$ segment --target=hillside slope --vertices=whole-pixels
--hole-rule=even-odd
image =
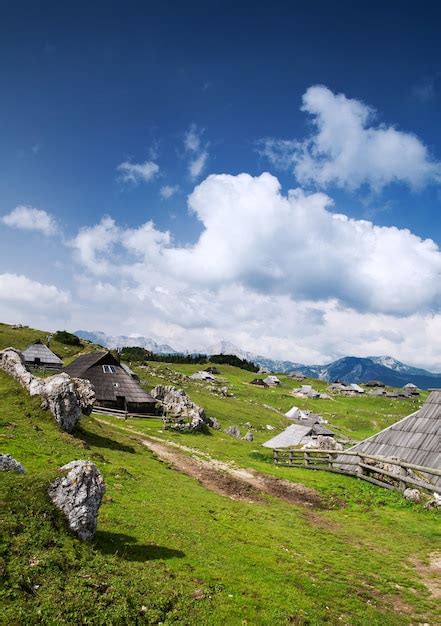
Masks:
[[[171,366],[152,362],[148,368],[136,368],[147,388],[158,382],[183,385],[224,427],[235,423],[245,430],[251,422],[256,436],[254,443],[231,438],[222,431],[190,435],[164,431],[159,419],[135,419],[125,422],[109,416],[84,417],[74,436],[60,433],[49,413],[41,411],[39,398],[30,398],[16,382],[0,371],[0,409],[1,449],[21,461],[28,472],[23,476],[2,474],[0,483],[2,548],[0,554],[2,624],[131,624],[137,623],[190,624],[344,624],[395,625],[438,622],[441,617],[433,585],[430,556],[440,539],[439,514],[408,503],[395,494],[345,476],[274,466],[259,443],[269,436],[265,425],[280,429],[287,423],[280,411],[292,403],[289,391],[292,381],[283,376],[281,389],[257,389],[247,383],[252,373],[221,365],[221,376],[234,395],[222,399],[205,384],[186,378],[195,366]],[[103,474],[108,489],[100,511],[96,541],[85,545],[73,536],[45,493],[61,464],[80,458],[93,460]],[[180,452],[182,462],[194,463],[208,460],[219,468],[211,480],[223,475],[222,463],[294,482],[318,493],[319,509],[300,501],[294,505],[275,493],[263,493],[257,498],[243,499],[207,487],[205,474],[198,479],[181,471],[174,461],[158,459],[158,441]],[[343,428],[359,433],[373,428],[372,420],[389,421],[410,401],[377,404],[374,419],[367,408],[347,400],[319,401]],[[150,451],[141,441],[148,440]]]

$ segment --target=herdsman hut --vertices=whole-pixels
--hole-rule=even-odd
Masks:
[[[63,366],[63,361],[45,345],[40,340],[35,343],[30,345],[27,349],[23,351],[23,355],[27,369],[37,369],[54,370],[59,371]]]
[[[96,396],[96,406],[139,414],[156,414],[156,400],[149,394],[143,390],[136,379],[126,371],[115,357],[108,352],[94,352],[80,356],[63,370],[71,376],[88,380],[94,385]]]
[[[434,469],[441,469],[441,390],[436,390],[431,393],[425,403],[419,410],[395,423],[378,433],[348,449],[355,454],[364,453],[368,455],[397,458],[405,462]],[[423,477],[433,483],[441,489],[441,477],[421,473]],[[350,468],[344,464],[345,458],[340,456],[341,464],[346,469]]]

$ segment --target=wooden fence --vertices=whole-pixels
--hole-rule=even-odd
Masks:
[[[94,405],[92,412],[101,415],[111,415],[122,419],[126,419],[130,417],[136,417],[148,419],[159,419],[162,417],[159,415],[147,414],[135,413],[128,411],[111,408],[102,407],[100,406]]]
[[[365,454],[361,452],[316,450],[282,449],[273,449],[273,455],[274,463],[278,465],[327,471],[354,476],[361,479],[385,488],[402,492],[407,488],[418,488],[432,493],[441,491],[440,486],[436,487],[431,481],[431,476],[441,477],[441,470],[412,464],[395,459]]]

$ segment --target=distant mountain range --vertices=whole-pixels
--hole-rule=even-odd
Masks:
[[[173,354],[177,352],[170,346],[166,344],[160,344],[153,340],[153,339],[140,336],[132,337],[122,335],[118,336],[111,336],[99,331],[93,331],[77,330],[74,334],[81,338],[111,349],[133,346],[141,347],[154,353],[159,354]]]
[[[324,365],[306,365],[292,361],[272,359],[243,350],[228,341],[221,341],[208,347],[197,350],[187,350],[185,354],[232,354],[255,363],[261,367],[272,371],[286,373],[293,371],[299,371],[308,377],[331,381],[338,380],[354,383],[362,383],[372,380],[379,380],[389,386],[400,387],[409,382],[416,384],[420,388],[425,389],[433,387],[441,387],[441,375],[407,365],[389,356],[374,356],[362,358],[356,357],[345,357]],[[111,336],[99,331],[90,331],[79,330],[74,333],[83,338],[108,348],[120,348],[126,346],[138,346],[158,354],[175,354],[180,353],[167,343],[159,343],[152,339],[140,336]]]

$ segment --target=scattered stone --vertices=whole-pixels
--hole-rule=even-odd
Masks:
[[[95,536],[98,510],[101,504],[105,489],[104,479],[94,463],[82,460],[76,460],[64,465],[61,469],[66,475],[55,480],[48,488],[48,494],[52,501],[64,514],[68,522],[69,528],[83,540],[90,540]]]
[[[0,471],[10,471],[22,474],[25,472],[24,468],[21,463],[14,459],[11,455],[5,454],[0,454]]]
[[[188,424],[181,424],[180,430],[195,431],[200,430],[206,425],[212,426],[215,420],[207,417],[203,408],[193,402],[182,389],[178,389],[172,386],[157,385],[151,392],[152,396],[161,402],[167,416],[175,418],[187,418]]]
[[[441,510],[441,495],[437,493],[433,493],[433,498],[430,500],[425,504],[425,508],[432,509],[437,508],[435,509],[440,508]]]
[[[248,431],[244,437],[244,440],[251,442],[254,440],[254,436],[252,432],[250,430],[249,433]]]
[[[403,493],[404,497],[408,500],[412,502],[417,503],[421,502],[421,493],[418,489],[406,488]]]
[[[248,428],[252,428],[252,424],[249,422],[247,422],[243,424],[244,426],[244,427]]]
[[[44,379],[35,376],[27,371],[21,352],[13,348],[8,348],[0,352],[0,368],[17,380],[28,391],[31,396],[40,395],[42,399],[41,407],[45,410],[50,410],[61,429],[67,432],[73,431],[82,414],[89,415],[92,410],[95,399],[95,392],[93,386],[89,381],[77,378],[72,378],[66,373],[60,373]]]
[[[219,430],[221,429],[221,425],[219,421],[215,418],[211,418],[211,427],[214,429]]]
[[[223,431],[227,434],[233,437],[240,439],[241,435],[240,430],[237,426],[231,426],[226,429]]]
[[[275,430],[275,427],[271,425],[268,425],[268,423],[265,427],[268,431],[271,431]]]

